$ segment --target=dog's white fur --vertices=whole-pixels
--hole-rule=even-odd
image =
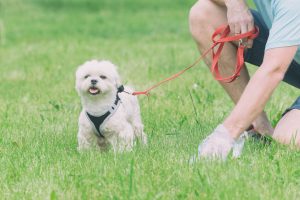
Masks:
[[[84,63],[83,65],[79,66],[76,72],[76,89],[81,98],[82,106],[83,108],[79,117],[78,146],[78,150],[89,148],[95,144],[102,149],[107,149],[110,143],[115,151],[132,150],[136,138],[141,138],[142,143],[146,144],[147,140],[146,136],[143,130],[143,125],[141,120],[139,104],[138,103],[137,97],[131,95],[126,93],[119,93],[119,95],[121,102],[117,110],[105,123],[101,132],[104,136],[103,138],[97,136],[92,123],[91,123],[86,115],[86,111],[95,116],[100,116],[107,112],[114,102],[116,98],[117,88],[122,84],[115,65],[108,61],[102,61],[92,60]],[[97,80],[97,82],[93,88],[100,93],[98,94],[94,94],[89,91],[92,86],[91,80]],[[125,91],[133,91],[129,87],[125,86]]]

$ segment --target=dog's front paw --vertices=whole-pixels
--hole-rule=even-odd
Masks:
[[[78,143],[77,150],[78,151],[83,151],[87,150],[91,148],[90,145],[84,144],[85,145],[79,144]]]
[[[78,151],[82,151],[85,150],[90,149],[91,145],[91,144],[86,138],[81,136],[82,135],[78,135],[78,145],[77,149]]]
[[[127,152],[132,151],[134,144],[134,138],[133,134],[132,134],[128,132],[124,131],[119,134],[120,135],[111,139],[111,142],[114,152],[119,152],[119,153],[123,152]]]

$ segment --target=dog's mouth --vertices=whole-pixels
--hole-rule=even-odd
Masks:
[[[88,92],[92,95],[96,95],[100,93],[100,89],[97,88],[92,86],[92,87],[89,88]]]

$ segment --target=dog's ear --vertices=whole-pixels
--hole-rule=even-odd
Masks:
[[[109,67],[109,71],[112,72],[109,74],[112,74],[112,78],[116,87],[117,88],[118,88],[122,85],[121,82],[120,76],[119,76],[117,68],[119,68],[111,62],[107,60],[103,60],[105,61],[98,61],[104,64],[108,67]]]
[[[115,84],[118,89],[122,84],[121,83],[121,81],[120,77],[117,73],[114,78],[115,80]]]
[[[111,67],[113,71],[114,77],[113,77],[115,82],[115,86],[118,88],[122,85],[121,81],[122,83],[120,76],[118,72],[118,67],[115,65],[111,63],[110,62],[111,66]]]

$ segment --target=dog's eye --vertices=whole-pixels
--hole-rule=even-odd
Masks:
[[[103,75],[100,75],[101,80],[102,79],[106,79],[107,77]]]
[[[86,75],[85,77],[84,75],[84,79],[88,79],[86,78],[90,77],[90,75]]]

